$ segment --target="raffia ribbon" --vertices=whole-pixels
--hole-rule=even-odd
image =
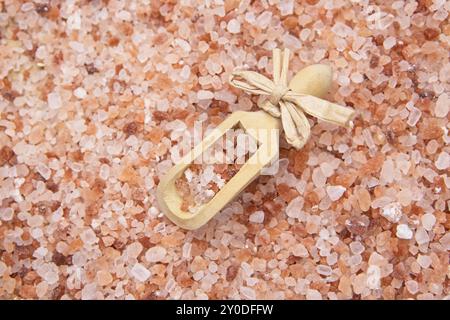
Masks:
[[[259,107],[274,117],[281,119],[287,142],[297,149],[301,149],[306,143],[310,135],[310,126],[304,112],[327,122],[334,123],[341,126],[352,127],[351,119],[354,117],[354,110],[313,96],[294,92],[288,88],[287,75],[288,71],[290,50],[285,49],[283,53],[280,49],[273,49],[273,81],[262,75],[256,72],[239,70],[233,71],[228,82],[233,86],[249,93],[267,96],[257,104]]]

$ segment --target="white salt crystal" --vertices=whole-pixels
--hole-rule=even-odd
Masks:
[[[322,297],[319,291],[314,289],[308,289],[306,295],[306,299],[309,300],[322,300]]]
[[[332,176],[334,174],[334,170],[335,170],[333,166],[327,162],[324,162],[320,164],[320,168],[322,172],[327,178]]]
[[[191,50],[191,46],[186,40],[177,38],[179,39],[175,39],[175,44],[182,48],[182,50],[186,52],[190,52]]]
[[[78,87],[78,88],[74,90],[74,94],[77,98],[81,99],[85,98],[87,94],[86,90],[82,87]]]
[[[435,108],[435,115],[438,117],[442,118],[446,117],[449,111],[450,105],[450,98],[447,93],[442,93],[437,100]]]
[[[415,126],[420,119],[422,114],[422,112],[417,108],[413,107],[410,112],[408,117],[407,124],[410,126]]]
[[[436,168],[440,170],[444,170],[450,167],[450,155],[446,152],[444,151],[440,153],[436,161],[435,162]]]
[[[136,241],[138,242],[134,242],[127,246],[126,251],[128,259],[129,258],[137,258],[142,251],[143,250],[143,246],[140,242]]]
[[[53,93],[49,93],[47,97],[48,103],[50,109],[57,109],[61,107],[62,103],[60,95],[58,92],[51,92]]]
[[[228,32],[235,34],[240,32],[240,23],[236,19],[232,19],[228,22],[227,27]]]
[[[383,207],[381,211],[381,215],[391,222],[395,223],[399,222],[402,216],[402,213],[400,204],[396,202],[387,205]]]
[[[327,178],[325,176],[322,172],[320,168],[315,168],[313,171],[312,176],[312,180],[315,186],[319,188],[325,186]]]
[[[418,227],[415,234],[415,238],[419,246],[428,243],[430,240],[429,235],[423,227]]]
[[[396,229],[396,236],[401,239],[411,239],[413,235],[413,233],[409,226],[405,224],[399,224]]]
[[[429,267],[431,265],[432,261],[433,260],[429,257],[431,256],[423,255],[419,254],[417,258],[417,261],[420,266],[425,269]]]
[[[388,159],[384,161],[380,174],[380,178],[382,183],[387,184],[392,183],[394,179],[394,163],[391,158],[388,158]]]
[[[268,11],[265,11],[256,19],[256,23],[259,28],[264,29],[268,27],[271,21],[272,17],[272,12]]]
[[[296,197],[290,202],[286,208],[286,215],[292,218],[297,218],[300,216],[304,203],[304,199],[300,197]]]
[[[190,67],[187,65],[185,65],[182,69],[181,68],[180,77],[185,80],[187,80],[190,76]]]
[[[80,30],[81,28],[81,20],[80,11],[77,11],[68,17],[67,22],[67,28],[70,30]]]
[[[394,37],[390,36],[386,38],[383,43],[383,47],[387,50],[388,50],[395,46],[396,42],[396,39]]]
[[[243,286],[240,287],[240,292],[243,298],[250,300],[255,300],[256,298],[256,294],[255,290],[249,287]]]
[[[116,15],[117,18],[127,21],[130,21],[132,18],[131,14],[129,14],[131,13],[125,10],[121,10],[117,12]]]
[[[206,100],[211,99],[215,96],[214,95],[211,91],[203,90],[199,90],[197,93],[197,98],[200,100]]]
[[[299,257],[308,257],[309,254],[308,251],[304,245],[300,243],[298,243],[293,246],[292,251],[293,255]]]
[[[416,294],[418,292],[419,288],[417,281],[413,280],[409,280],[405,282],[405,285],[408,291],[412,294]]]
[[[326,265],[318,265],[316,268],[317,273],[326,276],[330,276],[332,273],[332,268]]]
[[[80,235],[80,237],[83,242],[84,243],[90,245],[90,244],[94,244],[99,241],[95,233],[91,228],[87,228],[87,229],[83,231]]]
[[[164,247],[159,246],[155,246],[149,249],[148,249],[145,255],[146,260],[149,262],[157,262],[161,261],[165,258],[167,251]]]
[[[340,185],[335,185],[337,186],[328,186],[326,187],[326,191],[328,195],[332,201],[336,201],[341,198],[344,193],[346,190],[346,188]]]
[[[361,243],[362,242],[356,241],[352,241],[354,242],[350,243],[350,248],[353,254],[358,255],[364,252],[365,248]]]
[[[292,0],[281,0],[278,6],[281,14],[283,16],[289,15],[293,14],[294,5],[294,1]]]
[[[255,223],[263,223],[264,219],[264,212],[262,211],[257,211],[250,215],[249,220],[250,222]]]
[[[436,217],[431,213],[426,213],[421,217],[421,221],[423,226],[425,230],[430,231],[431,231],[436,222]]]
[[[150,271],[141,264],[140,263],[136,263],[131,270],[131,275],[139,281],[142,282],[144,282],[150,277],[151,273]]]
[[[370,265],[367,270],[367,276],[366,283],[368,288],[371,289],[375,290],[380,288],[381,270],[379,266],[375,265]]]

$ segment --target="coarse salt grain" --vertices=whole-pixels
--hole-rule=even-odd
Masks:
[[[236,19],[231,19],[228,23],[227,25],[227,29],[229,33],[235,34],[240,32],[240,23]]]
[[[49,93],[47,98],[48,104],[50,109],[57,109],[61,108],[62,104],[62,101],[59,93],[57,92],[51,92],[53,93]]]
[[[344,193],[346,190],[346,188],[342,186],[338,185],[336,186],[327,186],[326,191],[328,195],[332,201],[336,201],[341,198]]]
[[[396,236],[401,239],[412,239],[413,233],[409,226],[405,224],[399,224],[396,229]]]
[[[167,252],[166,249],[160,246],[155,246],[149,249],[148,249],[145,255],[146,260],[149,262],[157,262],[162,261],[165,257]]]
[[[131,274],[134,278],[140,282],[144,282],[151,276],[151,272],[141,264],[140,263],[136,263],[131,270]]]
[[[402,213],[400,204],[396,202],[388,204],[381,209],[381,215],[391,222],[395,223],[399,222],[402,216]]]
[[[214,94],[210,91],[205,90],[201,90],[197,92],[197,98],[200,100],[208,100],[214,98]]]
[[[78,88],[74,90],[74,94],[77,98],[82,99],[84,99],[87,95],[87,94],[86,90],[82,87],[78,87]]]
[[[255,223],[263,223],[264,219],[264,212],[262,211],[257,211],[250,215],[249,220],[250,222]]]

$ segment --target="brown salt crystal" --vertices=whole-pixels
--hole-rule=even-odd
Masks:
[[[235,279],[237,275],[239,270],[239,266],[235,264],[233,264],[227,268],[226,277],[226,281],[230,282],[234,280]]]
[[[127,123],[123,128],[123,131],[127,136],[134,135],[137,133],[138,129],[138,125],[135,121]]]
[[[424,31],[424,33],[425,39],[429,41],[434,40],[439,36],[440,32],[440,30],[432,28],[426,28]]]
[[[238,8],[240,1],[238,0],[225,0],[224,3],[224,8],[226,13],[230,12],[230,11],[235,9]]]
[[[133,167],[134,166],[126,166],[121,173],[119,177],[119,180],[123,182],[126,182],[132,184],[141,184],[142,179],[140,175],[138,173]]]
[[[0,150],[0,166],[2,166],[6,164],[6,163],[13,164],[11,163],[15,156],[15,154],[13,150],[8,146],[3,146]]]
[[[72,263],[72,256],[66,256],[56,251],[54,251],[52,256],[52,260],[57,266],[66,265],[71,265]]]
[[[403,132],[406,128],[406,123],[399,117],[395,117],[391,123],[389,125],[390,130],[397,134]]]
[[[381,168],[385,157],[383,153],[379,152],[374,156],[374,157],[370,159],[360,168],[359,175],[362,177],[377,173]]]
[[[284,201],[289,202],[299,195],[297,191],[295,189],[291,188],[287,185],[283,183],[276,186],[278,192]]]
[[[427,140],[436,139],[440,138],[443,134],[443,131],[439,123],[438,119],[434,118],[427,118],[425,119],[419,123],[419,135],[422,139]]]

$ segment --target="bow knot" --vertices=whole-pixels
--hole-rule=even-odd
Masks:
[[[289,90],[289,88],[283,84],[281,83],[279,83],[275,85],[271,93],[269,100],[273,107],[275,107],[279,104],[280,100],[282,100],[285,95]]]
[[[273,81],[262,75],[253,71],[233,71],[228,82],[233,86],[249,93],[267,96],[257,104],[259,107],[274,117],[281,118],[282,124],[287,141],[297,149],[302,148],[306,143],[311,131],[309,122],[304,113],[305,112],[322,120],[343,126],[352,127],[351,119],[355,116],[353,110],[310,95],[295,92],[289,89],[287,79],[290,52],[287,48],[283,52],[279,49],[273,49]]]

